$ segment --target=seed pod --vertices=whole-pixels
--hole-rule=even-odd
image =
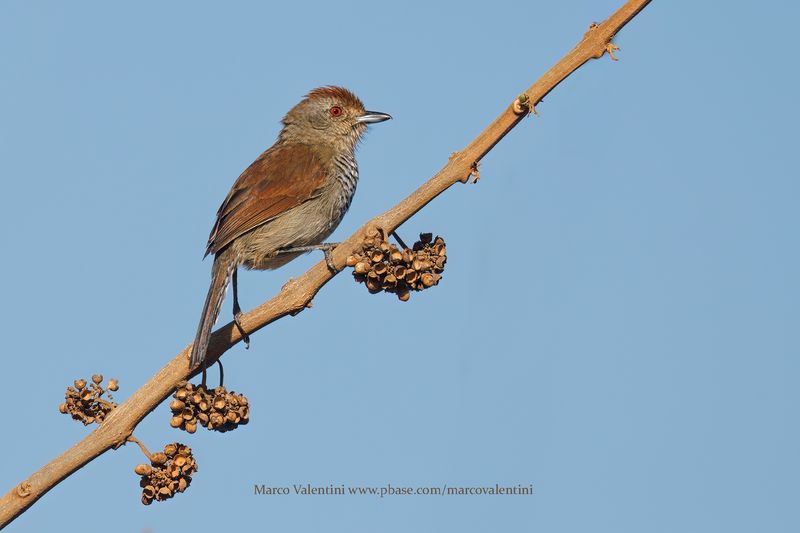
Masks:
[[[190,434],[192,434],[196,432],[197,425],[196,422],[192,421],[193,422],[187,422],[184,427],[185,431]]]
[[[171,402],[169,407],[171,411],[176,412],[181,412],[186,406],[186,405],[183,401],[176,399],[175,399]]]
[[[369,291],[374,292],[378,292],[381,290],[381,286],[379,282],[375,279],[368,278],[366,282],[366,285]]]
[[[184,420],[182,416],[173,416],[170,420],[170,426],[174,428],[179,428],[184,424]]]
[[[171,443],[164,446],[164,453],[169,457],[173,457],[176,455],[178,448],[176,444],[175,443]]]
[[[401,250],[386,240],[383,234],[365,239],[360,250],[354,253],[354,269],[353,274],[356,281],[365,283],[367,289],[373,293],[383,291],[396,293],[402,301],[408,300],[410,290],[421,290],[436,285],[441,277],[439,273],[443,271],[446,260],[444,240],[440,237],[433,238],[432,233],[420,234],[420,240],[414,243],[412,249]],[[228,409],[232,409],[229,401]]]
[[[87,383],[85,379],[80,379],[73,382],[75,387],[78,391],[83,390]]]
[[[151,466],[146,464],[138,464],[135,468],[135,473],[142,476],[149,476],[153,470]]]
[[[167,460],[167,456],[161,452],[156,452],[151,455],[150,459],[153,466],[157,466],[165,464]]]
[[[220,395],[220,396],[215,397],[213,401],[213,409],[218,410],[218,411],[224,409],[226,405],[226,401],[225,397]]]
[[[404,302],[409,300],[410,296],[410,292],[406,290],[407,291],[398,292],[397,295],[399,300]]]
[[[426,287],[430,287],[438,283],[440,276],[430,273],[424,273],[421,277],[422,284]]]
[[[346,262],[346,266],[351,267],[356,266],[354,265],[358,262],[355,256],[351,255],[347,257]]]
[[[172,479],[176,479],[180,477],[182,473],[180,467],[174,464],[174,462],[166,467],[166,472],[167,476]],[[165,485],[169,485],[169,481],[166,481]]]
[[[113,392],[117,391],[119,388],[119,383],[117,379],[110,379],[107,386],[108,390],[112,391]]]

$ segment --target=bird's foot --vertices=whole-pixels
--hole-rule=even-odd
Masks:
[[[337,271],[336,267],[333,261],[332,254],[332,248],[324,248],[323,251],[327,267],[334,273],[338,272]]]
[[[334,274],[338,273],[339,269],[337,269],[333,261],[332,252],[340,243],[320,243],[322,244],[287,248],[279,250],[277,254],[310,252],[308,251],[320,250],[324,252],[325,260],[327,266]]]
[[[233,320],[236,327],[240,334],[241,338],[245,345],[245,349],[249,349],[250,345],[250,337],[244,329],[240,321],[241,316],[243,312],[239,311],[234,314],[234,318]]]

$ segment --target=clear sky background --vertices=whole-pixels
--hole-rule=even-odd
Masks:
[[[8,532],[77,531],[92,524],[119,531],[311,531],[798,532],[798,363],[800,326],[798,136],[797,3],[655,1],[617,37],[621,61],[596,60],[573,75],[483,161],[479,184],[454,187],[401,228],[408,241],[424,230],[447,238],[449,259],[442,284],[401,304],[392,295],[370,295],[344,272],[321,290],[312,309],[256,333],[250,351],[238,346],[226,355],[227,386],[250,396],[252,423],[229,434],[186,434],[168,428],[168,406],[161,405],[134,432],[153,450],[175,439],[191,445],[201,468],[188,492],[144,508],[133,468],[143,457],[133,445],[107,453],[56,487],[8,528]],[[312,87],[341,83],[361,96],[368,108],[392,113],[395,120],[374,126],[359,151],[361,182],[352,208],[334,237],[342,238],[422,184],[579,39],[591,21],[605,19],[622,1],[358,3],[50,2],[7,0],[0,4],[0,219],[2,299],[0,314],[6,406],[0,445],[0,490],[6,491],[89,432],[56,411],[68,383],[97,372],[120,379],[123,400],[192,340],[209,280],[210,261],[200,261],[216,209],[238,174],[275,139],[282,115]],[[253,496],[253,484],[468,486],[534,484],[534,496],[356,497]],[[310,254],[277,271],[240,275],[241,304],[249,310],[322,258]]]

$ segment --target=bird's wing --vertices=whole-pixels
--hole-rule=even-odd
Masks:
[[[325,170],[309,146],[302,144],[276,144],[261,155],[239,176],[217,213],[217,218],[207,244],[206,255],[218,253],[241,235],[275,218],[290,209],[296,207],[318,195],[325,182]]]

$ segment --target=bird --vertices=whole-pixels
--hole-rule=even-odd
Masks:
[[[313,89],[283,117],[281,130],[275,142],[240,174],[219,208],[208,240],[204,257],[212,255],[211,281],[190,355],[190,371],[202,363],[205,378],[206,357],[211,330],[218,317],[229,282],[232,286],[234,323],[247,347],[250,338],[240,323],[241,310],[238,300],[237,272],[240,265],[246,269],[267,270],[279,268],[304,253],[314,250],[323,250],[329,268],[335,271],[330,253],[337,243],[323,243],[341,222],[353,199],[359,176],[355,151],[369,125],[392,119],[389,114],[366,110],[361,100],[350,90],[337,86],[324,86]]]

